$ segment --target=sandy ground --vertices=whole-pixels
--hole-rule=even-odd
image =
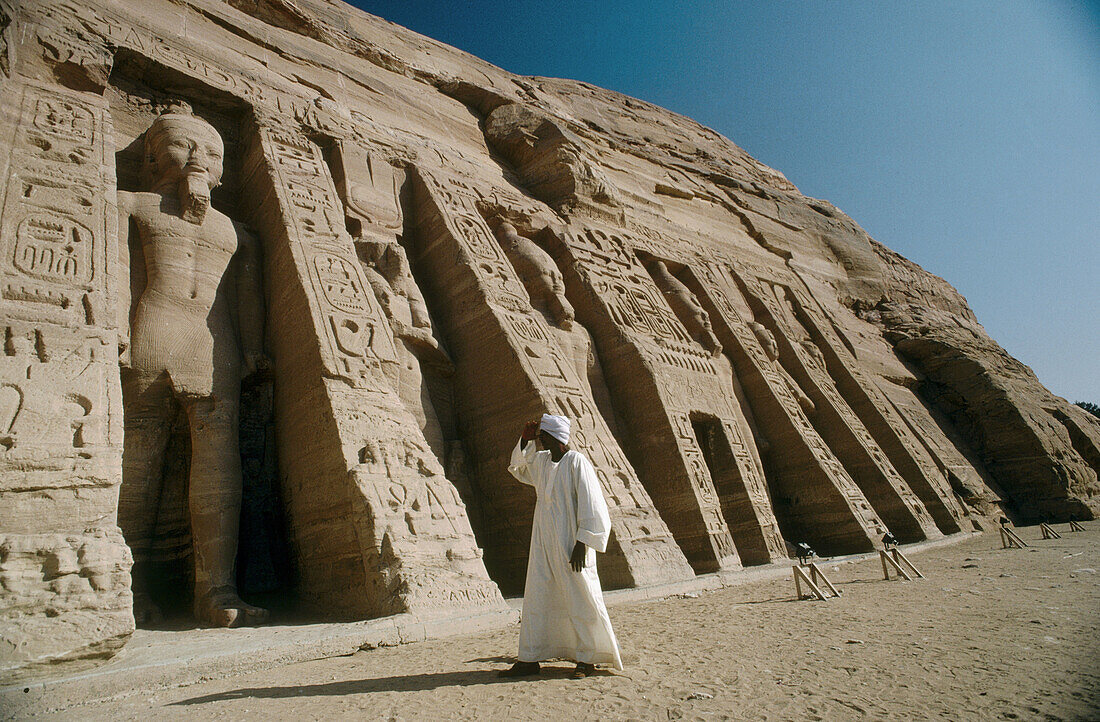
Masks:
[[[1002,551],[996,532],[910,556],[927,578],[910,582],[884,581],[878,560],[821,566],[843,593],[840,599],[795,602],[791,577],[687,596],[611,607],[627,668],[575,682],[567,677],[573,665],[557,662],[532,679],[502,680],[496,674],[513,660],[519,626],[496,632],[359,652],[350,656],[311,661],[37,715],[34,719],[127,720],[218,719],[371,720],[684,719],[840,720],[860,719],[1043,720],[1100,720],[1100,525],[1093,522],[1086,531],[1040,542],[1038,526],[1019,531],[1031,548]]]

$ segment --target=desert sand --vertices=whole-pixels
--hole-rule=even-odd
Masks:
[[[624,654],[626,669],[579,681],[568,679],[572,664],[555,662],[534,678],[502,681],[496,674],[513,660],[519,628],[359,652],[349,656],[317,660],[36,714],[33,718],[94,720],[255,719],[503,720],[508,719],[687,719],[840,720],[856,719],[1049,720],[1100,719],[1100,528],[1093,523],[1083,533],[1071,533],[1061,524],[1062,539],[1040,540],[1038,526],[1018,530],[1030,548],[1004,550],[995,532],[909,555],[926,579],[884,582],[879,560],[819,564],[843,593],[838,600],[796,602],[791,577],[639,603],[611,604],[610,611]]]

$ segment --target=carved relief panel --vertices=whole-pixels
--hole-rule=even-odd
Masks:
[[[830,410],[835,413],[879,478],[885,481],[905,506],[901,523],[908,524],[908,517],[912,517],[925,535],[939,535],[934,522],[925,505],[898,471],[869,429],[867,423],[876,424],[881,432],[897,434],[884,419],[895,416],[876,387],[863,385],[868,382],[856,368],[855,362],[824,319],[814,317],[806,311],[817,307],[798,281],[792,277],[788,285],[749,282],[749,286],[787,338],[796,340],[791,347],[799,365],[809,378],[814,390],[823,397]],[[874,414],[866,423],[856,412],[838,386],[832,372],[846,374],[850,383],[848,393],[862,396],[853,401],[865,401],[865,412]],[[923,476],[924,472],[912,457],[912,450],[902,444],[900,449],[917,473]],[[839,360],[837,366],[831,370],[825,356],[826,351]],[[830,344],[824,351],[814,342],[815,338]],[[926,478],[912,480],[923,485],[930,484]],[[904,423],[898,423],[898,427],[904,429]]]
[[[96,649],[98,654],[119,648],[133,630],[129,588],[130,556],[115,521],[123,439],[115,325],[109,246],[114,240],[114,182],[110,151],[110,122],[103,99],[38,82],[2,79],[0,210],[0,432],[0,566],[5,581],[0,599],[0,638],[6,643],[5,670],[47,659],[79,658],[82,649]]]
[[[879,534],[882,526],[861,490],[811,423],[787,381],[788,376],[779,364],[761,344],[755,334],[734,328],[735,333],[767,382],[771,392],[781,405],[819,466],[827,472],[831,481],[846,499],[849,507],[860,520],[862,527]],[[762,298],[768,295],[771,281],[777,276],[786,282],[791,279],[784,271],[766,268],[750,262],[733,261],[729,270],[731,274],[729,292],[733,292],[738,281],[756,303],[763,303]],[[796,332],[792,328],[790,332],[792,338]],[[779,313],[776,308],[773,318]]]
[[[827,310],[819,304],[800,283],[789,289],[791,307],[801,314],[814,331],[827,341],[838,362],[838,372],[848,376],[874,417],[867,423],[877,423],[888,434],[896,438],[901,447],[896,453],[903,454],[912,471],[923,477],[918,483],[929,485],[944,508],[958,521],[965,515],[958,504],[947,480],[927,452],[924,442],[911,429],[906,420],[873,378],[861,368],[859,360],[854,357],[835,329],[833,320]],[[817,364],[824,367],[824,358]]]
[[[305,137],[289,130],[261,126],[258,131],[264,156],[270,168],[286,215],[287,232],[292,242],[292,251],[301,261],[312,286],[318,336],[324,340],[323,357],[329,372],[361,385],[376,374],[382,362],[396,362],[396,351],[390,326],[376,298],[370,290],[344,225],[344,210],[319,148]]]
[[[107,313],[109,291],[107,242],[113,227],[106,207],[113,192],[113,173],[105,163],[109,123],[104,105],[56,88],[10,82],[6,85],[18,110],[2,205],[0,280],[4,300],[0,304],[9,322],[0,363],[6,409],[2,412],[0,452],[28,453],[30,449],[48,447],[58,454],[88,455],[86,449],[121,443],[121,420],[108,420],[109,396],[117,387],[109,372],[115,362],[113,315]],[[116,432],[108,439],[109,423]]]
[[[105,188],[113,188],[113,172],[104,165],[108,122],[103,107],[91,104],[80,95],[32,85],[11,83],[8,87],[19,95],[19,122],[12,148],[12,160],[3,203],[3,298],[12,303],[11,312],[66,325],[94,326],[105,322],[108,220],[102,199]]]
[[[573,420],[571,445],[585,453],[600,472],[598,476],[609,503],[615,532],[630,572],[635,575],[662,575],[666,578],[681,578],[690,572],[686,563],[674,548],[664,549],[672,540],[595,404],[589,383],[577,361],[578,352],[588,357],[591,342],[586,330],[578,325],[554,326],[532,305],[529,292],[505,252],[503,242],[495,236],[477,208],[481,192],[460,179],[418,169],[425,190],[438,213],[458,261],[476,276],[478,290],[513,352],[514,358],[539,394],[540,405],[549,412],[564,414]],[[627,515],[640,520],[640,526],[650,530],[647,534],[631,534],[620,522]],[[646,567],[648,556],[662,559],[667,568]],[[443,242],[439,238],[427,242],[435,244]],[[651,554],[646,548],[656,545]]]

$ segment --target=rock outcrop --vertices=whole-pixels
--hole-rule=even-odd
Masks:
[[[582,82],[518,76],[333,0],[0,1],[0,289],[4,347],[0,362],[0,682],[115,653],[134,630],[134,589],[140,615],[196,611],[206,624],[258,623],[264,614],[235,596],[306,606],[331,619],[492,613],[522,589],[533,496],[508,476],[506,460],[524,421],[548,410],[574,419],[574,445],[592,459],[609,504],[614,533],[599,568],[605,587],[643,586],[786,559],[788,544],[807,542],[823,555],[871,550],[889,530],[905,543],[973,530],[1003,512],[1020,523],[1092,517],[1100,507],[1100,421],[1053,395],[993,341],[952,287],[876,243],[832,204],[809,198],[722,136],[680,115]],[[159,118],[187,115],[175,133],[149,132]],[[149,293],[168,294],[156,323],[149,321]]]

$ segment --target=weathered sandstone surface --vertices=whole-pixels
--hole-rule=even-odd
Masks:
[[[803,196],[783,177],[707,127],[652,105],[576,81],[520,77],[340,3],[323,0],[0,0],[0,305],[4,338],[0,366],[0,681],[117,652],[139,622],[179,605],[207,624],[261,623],[268,613],[239,599],[308,607],[334,620],[408,613],[426,617],[503,609],[503,595],[522,592],[533,495],[506,474],[507,458],[523,422],[546,410],[575,419],[574,445],[592,458],[609,502],[615,533],[599,569],[606,587],[640,586],[785,559],[789,543],[807,542],[823,555],[871,550],[889,530],[905,543],[974,529],[1001,512],[1021,523],[1091,517],[1100,507],[1100,422],[1052,393],[990,338],[955,289],[875,242],[832,204]]]

